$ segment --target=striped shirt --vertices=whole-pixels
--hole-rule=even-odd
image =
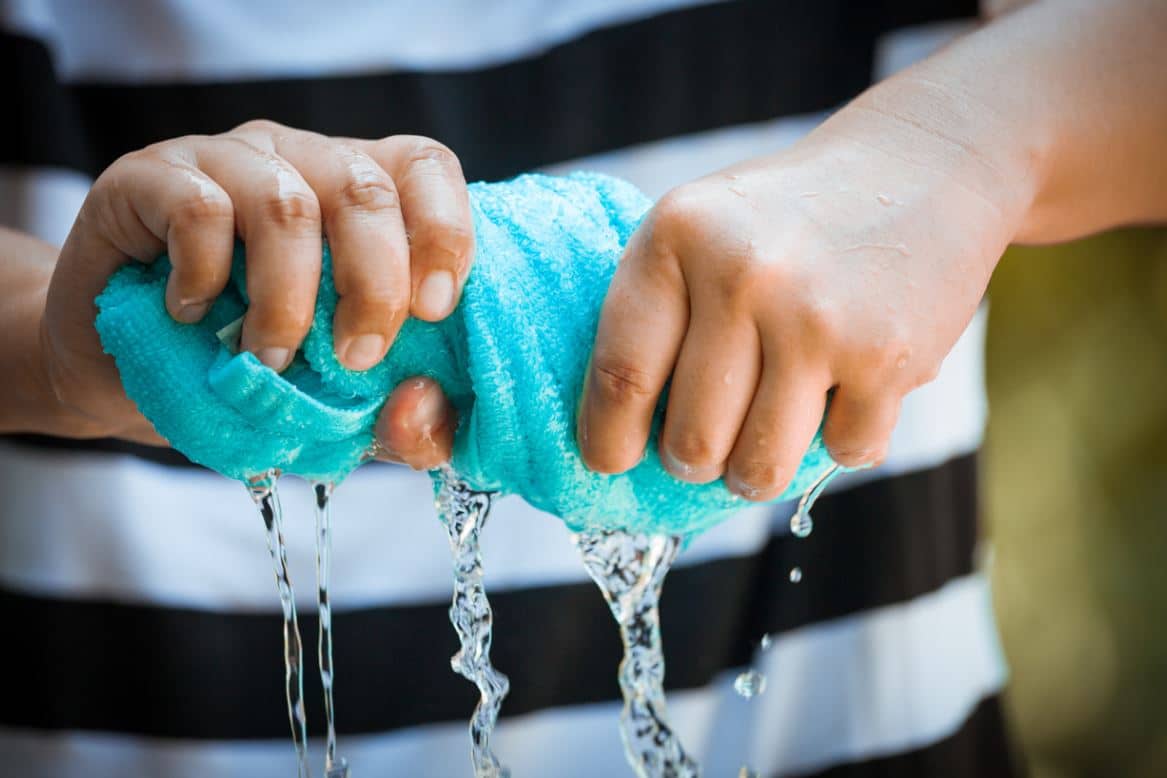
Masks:
[[[976,9],[968,0],[880,2],[704,2],[700,0],[334,2],[148,0],[0,0],[0,106],[0,222],[61,243],[93,178],[121,154],[167,137],[221,131],[260,116],[325,134],[370,137],[409,132],[435,137],[457,152],[469,179],[500,179],[528,170],[595,169],[628,179],[652,195],[720,167],[788,145],[876,77],[920,57],[959,31]],[[1006,679],[984,574],[977,569],[977,453],[985,419],[982,310],[949,356],[937,380],[908,396],[884,466],[839,480],[815,509],[816,530],[804,541],[788,534],[789,505],[753,507],[700,537],[684,552],[666,583],[661,610],[673,725],[709,776],[733,776],[746,763],[765,776],[1012,776],[998,696]],[[169,452],[118,442],[11,436],[0,440],[0,618],[8,626],[0,657],[9,677],[0,710],[0,764],[6,774],[37,777],[292,775],[295,770],[284,705],[280,620],[261,523],[244,489]],[[449,554],[426,477],[386,464],[358,470],[335,494],[334,628],[340,749],[359,775],[453,776],[470,774],[466,722],[477,694],[448,667],[457,642],[446,617],[451,584]],[[629,775],[618,734],[620,644],[603,600],[589,581],[562,524],[511,497],[498,503],[483,537],[487,585],[495,611],[494,664],[512,680],[494,745],[515,777]],[[310,668],[315,665],[311,496],[305,483],[282,483],[291,562]],[[747,702],[732,691],[734,676],[750,664],[768,674],[766,693]],[[318,678],[305,674],[313,735],[323,724]]]

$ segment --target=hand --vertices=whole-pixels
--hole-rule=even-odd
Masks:
[[[723,477],[731,491],[752,500],[775,499],[790,481],[821,420],[833,388],[823,436],[833,459],[846,466],[881,462],[904,395],[932,378],[977,308],[993,269],[1017,225],[1016,186],[1003,184],[990,161],[909,122],[856,108],[846,110],[787,153],[745,163],[676,189],[660,201],[631,240],[605,300],[576,432],[585,461],[596,471],[614,473],[632,468],[642,457],[658,397],[672,376],[660,448],[663,465],[677,478],[699,484]]]
[[[434,140],[400,135],[375,141],[325,137],[264,121],[249,122],[223,135],[185,137],[156,144],[118,159],[96,180],[63,247],[48,290],[41,339],[46,375],[66,422],[64,433],[76,436],[118,436],[151,443],[163,443],[123,391],[113,359],[103,353],[94,325],[94,300],[112,273],[128,261],[151,262],[165,250],[174,266],[166,291],[166,308],[178,322],[199,322],[228,282],[236,234],[248,245],[247,289],[251,304],[243,324],[241,345],[275,371],[287,367],[311,325],[321,266],[321,236],[328,235],[339,298],[334,321],[335,348],[342,363],[354,370],[367,369],[382,359],[408,314],[430,321],[444,319],[456,306],[473,257],[473,233],[466,186],[457,157]],[[409,381],[390,397],[378,428],[385,449],[416,467],[433,467],[447,457],[454,424],[450,407],[432,381]]]

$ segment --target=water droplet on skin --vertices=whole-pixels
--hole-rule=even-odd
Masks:
[[[725,385],[731,385],[732,381],[732,376],[731,372],[727,371],[724,375],[722,380]]]
[[[906,368],[908,364],[909,360],[906,355],[901,355],[897,360],[896,367],[901,370]]]
[[[801,568],[796,566],[791,569],[789,573],[789,579],[791,583],[798,583],[802,580],[803,574]]]
[[[765,692],[766,684],[766,676],[762,673],[754,669],[750,669],[738,675],[734,682],[734,689],[737,694],[746,699],[750,699]]]

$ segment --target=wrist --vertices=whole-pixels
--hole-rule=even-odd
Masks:
[[[51,376],[43,332],[45,302],[58,250],[51,245],[13,231],[0,229],[0,257],[4,264],[2,276],[5,289],[0,305],[0,327],[6,335],[0,341],[0,362],[6,366],[6,381],[0,389],[0,432],[21,432],[59,435],[78,425],[67,420],[76,415],[67,410],[60,401]]]
[[[943,62],[934,67],[913,69],[868,91],[849,106],[864,114],[880,144],[907,161],[938,172],[964,190],[991,206],[997,217],[1003,246],[1026,232],[1033,208],[1044,186],[1046,164],[1051,148],[1050,137],[1041,122],[1022,113],[1006,113],[943,72]]]

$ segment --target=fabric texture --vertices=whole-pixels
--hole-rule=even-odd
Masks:
[[[451,465],[474,488],[520,495],[534,506],[564,519],[575,530],[600,528],[690,534],[704,530],[748,503],[730,493],[721,481],[697,486],[676,480],[662,468],[655,453],[655,436],[643,461],[627,473],[609,477],[586,469],[575,442],[575,413],[603,298],[625,244],[652,203],[630,184],[597,174],[577,173],[564,178],[528,175],[503,183],[471,185],[471,199],[477,242],[476,260],[457,311],[439,324],[408,320],[386,358],[367,372],[348,371],[333,353],[332,321],[336,300],[327,247],[313,326],[293,364],[279,375],[248,353],[234,354],[220,335],[246,312],[242,249],[236,252],[234,280],[199,325],[173,322],[164,306],[164,289],[170,266],[165,257],[149,265],[130,265],[114,275],[98,299],[97,327],[106,350],[115,357],[126,391],[162,436],[191,459],[232,478],[245,481],[272,468],[311,479],[341,481],[368,456],[377,414],[388,392],[405,378],[423,374],[439,381],[460,415]],[[804,492],[832,463],[817,434],[784,498]]]

